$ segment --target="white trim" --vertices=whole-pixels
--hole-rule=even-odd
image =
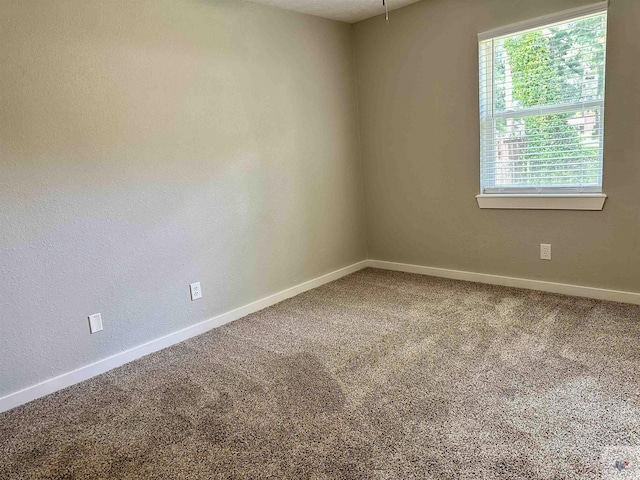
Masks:
[[[542,291],[640,305],[640,293],[628,292],[581,286],[495,275],[375,260],[365,260],[303,283],[178,331],[58,376],[9,394],[0,398],[0,413],[111,370],[149,354],[168,347],[280,302],[286,299],[343,277],[367,267],[427,275],[439,277]]]
[[[604,99],[585,102],[567,103],[559,105],[554,105],[538,107],[530,107],[520,108],[516,110],[510,110],[493,114],[493,119],[503,119],[520,118],[532,116],[538,116],[551,115],[561,113],[577,112],[579,113],[586,110],[601,109],[604,113]]]
[[[597,211],[602,210],[607,196],[606,194],[588,194],[481,194],[476,196],[479,208],[484,209],[527,209],[550,210],[584,210]]]
[[[420,274],[438,277],[511,287],[527,289],[574,296],[640,305],[640,293],[581,286],[536,280],[456,270],[376,260],[369,260],[369,266],[373,268]]]
[[[204,321],[106,358],[12,393],[0,398],[0,413],[111,370],[144,356],[196,336],[292,297],[330,282],[367,267],[369,262],[365,260],[303,283]]]
[[[484,32],[478,34],[478,40],[483,41],[500,37],[556,23],[566,22],[574,18],[595,14],[607,11],[609,2],[607,1],[597,3],[563,11],[508,25],[500,27]]]

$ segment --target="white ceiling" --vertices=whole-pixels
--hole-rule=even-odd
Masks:
[[[383,14],[385,10],[382,4],[382,0],[250,0],[251,2],[323,17],[349,23],[353,23],[378,15]],[[387,0],[389,11],[417,2],[418,0]]]

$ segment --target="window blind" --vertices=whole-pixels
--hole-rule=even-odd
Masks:
[[[528,28],[517,31],[502,30],[510,33],[493,36],[482,33],[479,37],[481,162],[481,192],[485,194],[498,193],[593,193],[602,191],[602,175],[607,14],[606,3],[571,18],[559,13],[560,21],[554,22],[547,17],[542,24],[528,21]]]

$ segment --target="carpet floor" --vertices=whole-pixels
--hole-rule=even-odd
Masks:
[[[0,414],[0,479],[501,479],[596,479],[624,473],[640,456],[640,307],[550,294],[371,269],[366,269],[54,394]]]

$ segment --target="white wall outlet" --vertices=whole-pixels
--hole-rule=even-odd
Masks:
[[[191,284],[190,285],[191,300],[193,301],[202,298],[202,294],[200,282],[196,282]]]
[[[103,330],[103,326],[100,312],[95,314],[93,314],[88,317],[89,321],[90,333],[93,334],[95,333]]]
[[[540,244],[540,259],[547,260],[551,260],[551,244]]]

